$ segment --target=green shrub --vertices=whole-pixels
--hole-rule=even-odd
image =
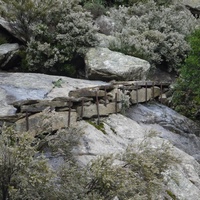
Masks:
[[[122,52],[128,55],[139,57],[148,60],[152,66],[160,67],[164,68],[169,71],[175,70],[176,71],[178,70],[179,66],[185,58],[190,48],[186,40],[186,36],[188,36],[195,28],[197,21],[185,7],[180,5],[160,6],[158,7],[154,1],[149,1],[143,4],[140,3],[136,6],[114,8],[110,9],[108,15],[113,21],[115,25],[112,34],[117,38],[116,41],[118,42],[111,44],[110,49]]]
[[[91,13],[93,17],[93,19],[95,19],[100,16],[104,14],[105,14],[106,10],[106,9],[103,2],[97,0],[95,1],[91,1],[93,2],[88,1],[88,2],[84,4],[84,8],[88,11],[91,12]]]
[[[177,162],[177,159],[171,155],[171,151],[168,145],[163,143],[160,148],[152,148],[144,141],[136,147],[130,146],[125,153],[116,157],[112,156],[100,157],[92,162],[89,169],[91,180],[88,186],[88,194],[98,195],[102,198],[99,199],[105,200],[114,198],[116,196],[120,199],[126,200],[130,199],[139,200],[158,199],[161,194],[166,195],[164,178],[163,174],[169,167]],[[114,164],[117,159],[120,164]]]
[[[1,131],[0,138],[0,198],[3,200],[14,200],[27,199],[31,200],[38,199],[47,199],[47,194],[51,187],[50,181],[52,180],[53,176],[52,170],[49,166],[46,158],[40,154],[37,150],[37,143],[34,137],[29,133],[19,133],[15,131],[10,127],[3,127]]]
[[[35,24],[38,23],[45,23],[46,20],[53,9],[58,6],[58,1],[54,0],[36,0],[38,1],[32,0],[21,1],[15,0],[1,0],[0,3],[0,12],[1,16],[5,18],[10,24],[11,28],[22,38],[23,38],[25,42],[29,41],[32,35],[32,30]]]
[[[173,95],[173,99],[172,100],[174,108],[179,112],[183,114],[188,117],[195,119],[195,114],[200,108],[200,79],[199,75],[200,67],[199,55],[200,49],[200,30],[196,30],[188,39],[189,42],[191,46],[191,50],[188,56],[185,61],[185,62],[180,71],[180,76],[176,84],[175,91]]]
[[[78,55],[83,57],[87,51],[88,48],[96,45],[97,43],[95,34],[96,30],[93,25],[92,18],[89,12],[84,11],[82,7],[78,5],[76,1],[66,1],[64,5],[64,3],[53,12],[46,23],[47,24],[38,24],[35,28],[33,32],[34,36],[28,44],[27,51],[26,50],[27,55],[26,59],[28,64],[29,71],[37,71],[50,73],[53,72],[61,72],[65,75],[73,76],[75,71],[70,65],[71,60]]]

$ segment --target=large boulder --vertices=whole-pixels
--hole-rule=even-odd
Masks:
[[[134,57],[125,55],[121,53],[117,52],[110,51],[109,49],[105,48],[91,48],[88,52],[85,57],[86,71],[86,77],[90,79],[97,80],[111,80],[115,79],[116,80],[145,80],[149,71],[150,67],[150,65],[147,61]]]
[[[180,0],[181,3],[185,5],[188,5],[192,7],[199,7],[200,5],[200,1],[198,0]]]

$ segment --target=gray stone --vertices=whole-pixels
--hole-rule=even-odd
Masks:
[[[13,44],[4,44],[0,45],[0,68],[4,70],[8,70],[14,68],[16,63],[16,59],[18,59],[18,57],[19,57],[17,53],[19,48],[19,44],[15,43],[11,43]]]
[[[150,68],[150,64],[146,61],[135,57],[128,56],[118,52],[113,52],[106,48],[91,48],[87,53],[85,57],[86,69],[86,77],[90,79],[101,80],[114,80],[112,79],[119,80],[145,80]]]
[[[183,4],[186,5],[190,5],[192,7],[199,7],[200,5],[200,1],[198,0],[175,0],[178,1]]]
[[[4,55],[8,53],[16,50],[19,49],[19,44],[15,43],[11,43],[13,44],[4,44],[0,45],[0,56]]]
[[[10,35],[14,36],[12,37],[22,42],[25,42],[25,40],[22,36],[17,33],[15,29],[12,28],[13,26],[3,18],[1,16],[0,19],[0,26],[1,28],[6,30],[6,31],[10,33]]]
[[[145,141],[145,144],[151,147],[156,148],[160,148],[164,143],[170,147],[170,153],[180,161],[175,164],[170,166],[163,174],[164,176],[165,190],[169,191],[177,198],[175,199],[183,200],[187,199],[194,200],[200,199],[200,175],[199,177],[200,164],[192,157],[176,147],[174,147],[172,143],[168,142],[165,138],[161,138],[161,134],[154,128],[156,127],[151,127],[151,131],[144,126],[140,124],[135,121],[118,114],[119,115],[112,115],[102,121],[103,125],[104,131],[98,130],[93,125],[88,123],[84,121],[80,121],[77,126],[81,128],[84,134],[80,142],[80,146],[76,151],[76,155],[81,165],[87,165],[91,160],[96,158],[100,155],[117,154],[124,152],[129,145],[134,145],[135,148],[139,148],[139,144]],[[164,199],[165,194],[162,192],[160,199]],[[154,131],[158,133],[154,135],[149,134]]]
[[[83,112],[82,113],[82,108],[80,107],[77,108],[77,112],[79,117],[88,118],[97,117],[98,115],[97,110],[97,106],[96,104],[92,104],[88,106],[84,106],[83,108]],[[108,115],[116,112],[116,105],[113,101],[113,103],[110,103],[105,106],[104,104],[99,104],[99,115],[102,116],[108,116]],[[119,102],[117,105],[117,112],[120,112],[121,110],[121,105]]]
[[[47,110],[43,110],[45,111],[29,116],[28,118],[29,132],[34,135],[42,134],[43,132],[47,132],[49,133],[53,131],[68,127],[68,112],[50,112]],[[27,131],[26,129],[27,127],[26,118],[21,118],[23,119],[18,120],[15,125],[15,129],[18,131]],[[71,112],[70,115],[70,124],[71,126],[75,125],[77,120],[77,116],[76,112]]]
[[[144,88],[140,88],[142,89],[134,90],[130,93],[131,97],[131,102],[132,104],[146,102],[144,101],[149,101],[152,97],[152,92],[151,88],[146,88],[148,89]]]
[[[1,109],[0,116],[13,115],[15,114],[16,110],[11,104],[17,101],[24,100],[33,100],[48,99],[50,100],[61,96],[64,98],[68,97],[68,93],[72,90],[77,89],[88,87],[92,87],[100,85],[108,85],[104,82],[100,81],[90,81],[86,80],[76,79],[65,77],[52,76],[43,74],[27,73],[0,73],[0,107]],[[53,82],[57,81],[61,77],[63,81],[61,88],[54,87]]]
[[[97,90],[96,88],[96,90],[92,88],[83,88],[85,89],[74,90],[69,92],[69,96],[72,97],[78,98],[83,97],[88,97],[88,98],[92,97],[96,97],[97,94],[99,98],[100,97],[104,97],[105,95],[105,91],[101,90]]]
[[[156,97],[160,96],[160,92],[161,92],[159,87],[155,86],[151,88],[152,92],[152,97]]]

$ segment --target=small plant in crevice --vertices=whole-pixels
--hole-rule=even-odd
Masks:
[[[99,124],[93,121],[89,120],[86,121],[97,129],[104,133],[105,135],[106,133],[106,132],[104,128],[104,124],[105,123],[101,122]]]

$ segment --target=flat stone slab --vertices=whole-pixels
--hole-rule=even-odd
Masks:
[[[67,77],[61,76],[54,76],[42,74],[32,73],[0,73],[0,116],[5,116],[14,115],[17,109],[10,105],[17,101],[24,100],[35,100],[46,99],[51,100],[57,97],[68,97],[69,91],[82,88],[89,87],[94,87],[100,85],[107,85],[107,82],[97,81],[92,81],[79,79],[75,79]],[[59,87],[56,86],[56,82],[61,79],[61,83]]]

